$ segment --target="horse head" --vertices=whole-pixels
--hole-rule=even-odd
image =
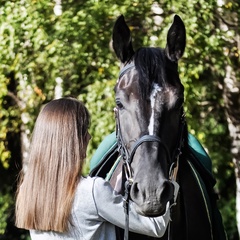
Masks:
[[[118,17],[113,29],[113,48],[117,57],[121,62],[119,78],[115,87],[115,91],[118,127],[122,137],[122,143],[126,154],[131,156],[131,170],[133,183],[131,188],[130,195],[131,199],[135,202],[136,210],[141,214],[147,216],[155,216],[162,215],[165,211],[167,202],[173,198],[173,186],[169,180],[170,176],[169,170],[174,162],[179,148],[179,141],[182,130],[182,122],[184,95],[184,88],[179,78],[178,69],[178,60],[182,57],[186,43],[186,33],[184,24],[179,16],[176,15],[167,35],[167,43],[165,49],[149,47],[143,47],[135,51],[133,49],[130,30],[125,21],[123,16]]]

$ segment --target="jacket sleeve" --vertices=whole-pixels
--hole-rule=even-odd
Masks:
[[[110,184],[104,180],[100,178],[95,178],[92,191],[93,191],[93,197],[96,207],[98,214],[103,220],[103,221],[107,221],[123,229],[125,225],[125,215],[123,205],[123,199],[122,195],[117,194],[112,188]],[[136,212],[134,207],[134,203],[130,201],[129,220],[129,231],[154,237],[162,237],[166,230],[168,223],[170,219],[170,212],[168,206],[164,215],[159,217],[151,218],[140,215]]]

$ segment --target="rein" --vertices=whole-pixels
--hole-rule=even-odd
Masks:
[[[118,150],[122,158],[123,162],[123,166],[126,178],[125,187],[124,201],[123,205],[125,212],[125,223],[124,236],[124,240],[128,240],[129,234],[129,208],[130,192],[133,181],[133,173],[131,168],[131,164],[133,160],[136,151],[141,144],[145,142],[157,142],[162,145],[166,153],[168,162],[171,163],[169,171],[169,179],[176,181],[178,169],[179,162],[179,158],[182,153],[181,150],[184,144],[183,137],[185,126],[186,125],[185,116],[183,109],[182,110],[182,115],[180,121],[180,128],[181,126],[180,134],[178,140],[178,145],[175,150],[173,156],[173,162],[171,159],[169,151],[165,144],[162,142],[161,138],[155,135],[144,135],[137,140],[134,144],[130,154],[124,142],[121,130],[121,126],[119,118],[119,111],[116,107],[114,108],[116,123],[116,134],[117,138]],[[130,63],[132,64],[128,64],[122,68],[119,74],[119,79],[128,71],[135,67],[134,63]],[[169,224],[169,238],[170,236],[170,222]]]

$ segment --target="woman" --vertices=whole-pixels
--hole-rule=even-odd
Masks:
[[[111,187],[109,183],[100,178],[93,178],[81,176],[82,169],[86,155],[86,151],[90,136],[88,132],[88,128],[90,123],[90,117],[88,111],[80,101],[72,98],[62,98],[48,103],[40,113],[37,119],[32,137],[28,166],[25,172],[22,169],[16,202],[16,226],[20,228],[30,229],[31,238],[34,240],[39,239],[53,240],[54,239],[82,239],[111,240],[115,239],[115,229],[114,225],[124,228],[124,213],[122,196],[117,194]],[[149,218],[138,215],[135,211],[132,202],[130,206],[129,226],[131,231],[147,235],[160,237],[164,234],[170,218],[169,207],[166,211],[165,215],[157,218]],[[178,185],[175,189],[175,195],[177,195]]]

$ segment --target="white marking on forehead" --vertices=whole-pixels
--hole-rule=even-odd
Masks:
[[[153,135],[154,129],[154,109],[156,98],[157,93],[161,91],[162,91],[162,89],[159,85],[155,83],[153,86],[153,89],[151,93],[150,99],[152,112],[151,115],[148,128],[149,132],[149,135]]]

